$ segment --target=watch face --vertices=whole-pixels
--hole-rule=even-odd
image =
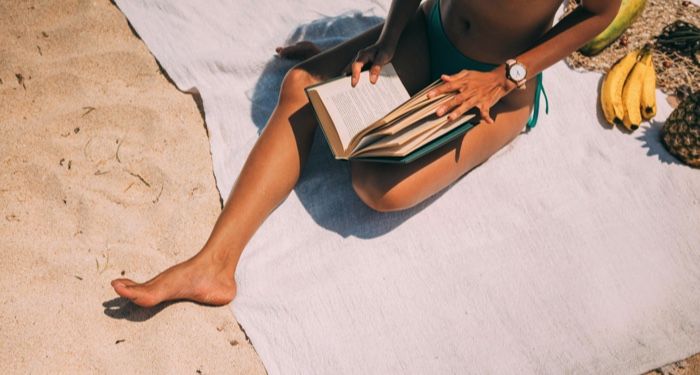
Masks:
[[[509,71],[509,75],[513,80],[518,81],[522,80],[526,78],[526,71],[525,67],[521,64],[519,63],[515,63],[517,64],[512,65]]]

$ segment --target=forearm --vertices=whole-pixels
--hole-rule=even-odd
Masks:
[[[540,39],[533,47],[515,58],[527,67],[528,74],[527,79],[533,78],[542,71],[578,49],[605,29],[613,20],[620,6],[620,0],[604,1],[590,1],[594,6],[587,7],[581,6],[561,20]]]
[[[420,3],[420,0],[394,0],[391,5],[383,28],[378,41],[395,48],[398,43],[399,37],[406,26],[415,13]]]

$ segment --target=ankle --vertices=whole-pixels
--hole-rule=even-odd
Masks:
[[[226,271],[233,274],[237,265],[239,257],[233,252],[206,246],[194,257],[200,259],[206,263],[222,271]]]

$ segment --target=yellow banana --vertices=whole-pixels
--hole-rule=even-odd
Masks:
[[[636,130],[642,121],[641,109],[642,87],[647,70],[647,65],[643,62],[650,53],[648,50],[642,51],[642,60],[636,62],[632,70],[628,76],[625,82],[622,93],[622,100],[625,110],[625,114],[623,118],[623,123],[629,130]]]
[[[616,16],[606,29],[580,49],[579,51],[586,56],[592,56],[598,54],[608,46],[618,39],[643,11],[645,7],[647,0],[622,0],[620,7]]]
[[[613,126],[617,122],[616,119],[614,107],[612,100],[612,96],[614,90],[610,87],[612,83],[612,79],[610,77],[610,72],[608,72],[604,80],[601,88],[600,99],[600,104],[605,118],[608,123]]]
[[[639,50],[634,50],[628,54],[612,67],[605,77],[601,89],[601,105],[605,118],[611,125],[618,124],[622,124],[625,114],[625,108],[622,101],[622,94],[626,78],[635,65],[640,52]]]
[[[656,87],[656,74],[652,59],[652,53],[650,53],[639,61],[643,62],[646,66],[646,71],[643,79],[641,99],[641,112],[643,120],[649,120],[655,116],[656,112],[656,97],[655,93]]]

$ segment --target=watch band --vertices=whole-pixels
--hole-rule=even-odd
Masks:
[[[508,59],[506,62],[506,74],[507,78],[515,83],[516,83],[518,89],[524,90],[526,87],[526,81],[527,83],[526,77],[519,80],[516,80],[515,78],[511,76],[511,70],[514,65],[518,64],[520,65],[525,69],[524,65],[516,60],[514,59]]]

